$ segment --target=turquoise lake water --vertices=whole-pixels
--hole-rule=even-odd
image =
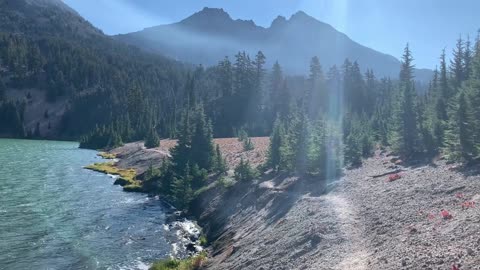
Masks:
[[[142,269],[153,261],[164,257],[171,252],[170,236],[162,227],[166,220],[165,206],[159,201],[142,194],[126,193],[118,186],[113,186],[114,179],[106,175],[83,169],[88,164],[101,161],[94,151],[78,149],[78,143],[72,142],[38,141],[0,139],[0,269]]]

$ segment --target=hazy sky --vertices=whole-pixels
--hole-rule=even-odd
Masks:
[[[268,27],[273,19],[280,14],[288,18],[297,11],[301,10],[318,19],[331,25],[361,44],[399,58],[406,43],[409,42],[414,54],[416,66],[420,68],[434,68],[442,49],[446,48],[449,53],[460,34],[465,37],[470,34],[471,40],[475,39],[477,31],[480,27],[480,17],[478,13],[480,6],[480,0],[63,0],[69,5],[76,10],[84,17],[107,34],[113,34],[133,32],[151,26],[176,22],[200,10],[205,6],[222,8],[226,11],[235,19],[252,19],[259,25]]]

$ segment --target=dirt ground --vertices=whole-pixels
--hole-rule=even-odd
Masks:
[[[177,141],[169,139],[160,140],[160,146],[157,148],[147,149],[143,146],[143,142],[138,142],[128,143],[121,147],[114,149],[108,152],[115,154],[119,159],[117,166],[124,169],[135,168],[138,174],[141,174],[147,170],[150,165],[157,168],[160,166],[163,159],[170,156],[170,150],[176,145]],[[252,165],[257,166],[263,164],[266,160],[269,142],[269,137],[256,137],[251,139],[254,146],[254,150],[245,151],[243,145],[237,138],[222,138],[213,140],[214,144],[218,144],[224,158],[225,158],[230,169],[232,169],[240,163],[241,157],[249,161]]]

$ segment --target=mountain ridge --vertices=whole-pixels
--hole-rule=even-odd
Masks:
[[[352,61],[358,61],[362,70],[373,69],[379,76],[398,77],[401,62],[394,56],[374,50],[355,41],[329,24],[322,22],[302,11],[298,11],[289,17],[279,16],[273,20],[269,27],[258,26],[253,20],[234,19],[223,9],[207,7],[176,23],[150,27],[140,31],[114,36],[114,38],[143,49],[194,64],[213,65],[226,56],[232,57],[237,51],[245,51],[253,55],[260,49],[267,57],[267,64],[272,65],[277,59],[288,72],[295,75],[304,74],[308,71],[309,62],[312,56],[318,56],[325,70],[334,65],[341,66],[346,58]],[[426,69],[416,69],[416,76],[419,81],[426,82],[430,80],[433,71]],[[185,46],[182,42],[188,42],[192,46]]]

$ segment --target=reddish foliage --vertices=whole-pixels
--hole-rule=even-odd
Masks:
[[[446,210],[441,210],[441,215],[443,219],[451,219],[454,217]]]
[[[435,218],[435,214],[431,213],[428,215],[428,217],[431,221],[432,220]]]
[[[401,175],[399,174],[393,174],[389,175],[388,181],[390,182],[395,181],[401,178]]]
[[[460,199],[463,198],[464,198],[464,194],[462,193],[456,193],[456,195],[455,196]]]
[[[460,270],[460,266],[458,265],[459,266],[456,265],[452,265],[452,270]]]
[[[468,201],[463,203],[462,204],[462,209],[473,208],[475,207],[475,202],[473,201]]]

